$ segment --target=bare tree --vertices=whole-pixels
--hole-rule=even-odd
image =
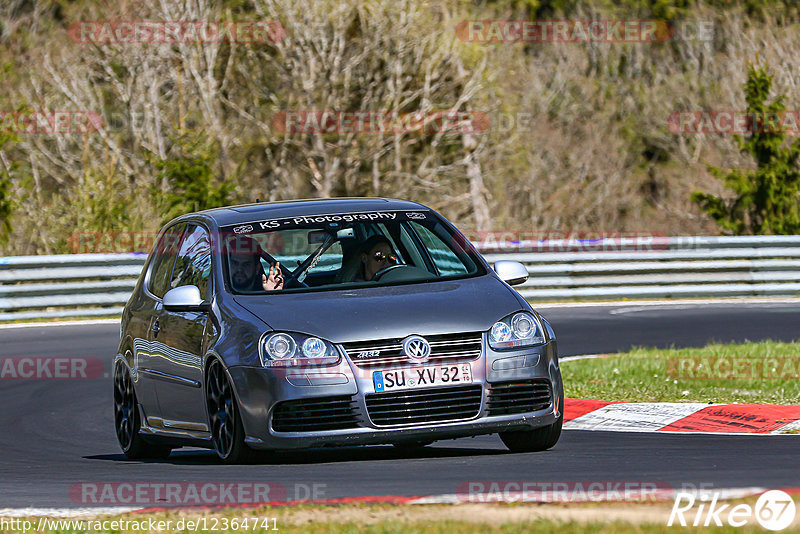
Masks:
[[[486,67],[485,58],[465,67],[454,33],[443,24],[446,14],[411,1],[323,1],[305,4],[282,0],[262,0],[255,7],[264,18],[282,21],[287,37],[271,47],[248,50],[248,60],[239,65],[252,75],[249,89],[268,105],[257,114],[239,110],[269,139],[265,149],[266,160],[277,181],[272,187],[278,197],[308,195],[325,197],[337,195],[397,195],[428,199],[435,205],[458,197],[466,215],[471,215],[479,226],[487,229],[492,223],[480,163],[485,148],[474,136],[441,129],[434,132],[404,131],[377,133],[342,131],[334,133],[304,133],[275,131],[269,116],[290,110],[303,111],[421,113],[430,116],[442,111],[474,111]]]

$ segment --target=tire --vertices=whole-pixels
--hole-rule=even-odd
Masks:
[[[150,444],[143,439],[140,433],[141,424],[135,390],[128,369],[123,364],[119,363],[115,366],[114,377],[114,415],[116,434],[122,451],[128,459],[166,459],[170,454],[172,449],[166,446]]]
[[[532,430],[500,432],[500,438],[509,450],[513,452],[539,452],[552,448],[558,441],[560,437],[563,423],[563,412],[564,402],[562,393],[559,398],[559,417],[553,424]]]
[[[222,365],[218,360],[214,360],[209,366],[206,378],[206,397],[209,419],[209,425],[215,450],[220,459],[227,464],[235,464],[250,463],[258,459],[258,453],[244,443],[245,435],[233,389]]]

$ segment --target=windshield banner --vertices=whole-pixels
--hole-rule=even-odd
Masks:
[[[329,224],[335,226],[339,224],[358,222],[386,222],[420,220],[427,220],[430,216],[430,212],[424,211],[374,211],[368,212],[310,215],[276,219],[263,220],[221,227],[221,232],[225,233],[230,232],[234,234],[246,234],[306,227],[315,227],[321,224]]]

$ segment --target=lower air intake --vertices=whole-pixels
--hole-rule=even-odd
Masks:
[[[391,426],[463,420],[478,417],[482,400],[482,385],[476,384],[467,386],[430,388],[366,395],[367,411],[372,422],[379,426]]]
[[[355,428],[359,426],[355,409],[355,402],[351,396],[336,396],[278,402],[273,412],[272,421],[272,428],[278,432],[309,432]]]
[[[525,413],[536,411],[548,408],[552,403],[551,384],[547,378],[491,384],[488,399],[488,415],[492,416]]]

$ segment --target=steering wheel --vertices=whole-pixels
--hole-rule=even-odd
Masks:
[[[296,277],[291,277],[289,278],[284,278],[284,288],[286,289],[302,287],[306,288],[311,287],[303,281],[299,281]]]
[[[305,282],[298,279],[303,270],[302,265],[294,271],[289,271],[286,269],[285,273],[289,273],[284,275],[284,288],[299,287],[310,287]],[[282,265],[280,270],[284,271],[284,267]]]
[[[387,273],[402,267],[407,267],[402,264],[394,264],[382,269],[375,273],[371,279],[373,281],[377,281]]]
[[[337,239],[330,233],[321,246],[299,263],[297,268],[289,273],[289,276],[284,278],[284,287],[310,287],[303,281],[299,280],[299,277],[305,273],[312,265],[319,261],[321,256]]]

